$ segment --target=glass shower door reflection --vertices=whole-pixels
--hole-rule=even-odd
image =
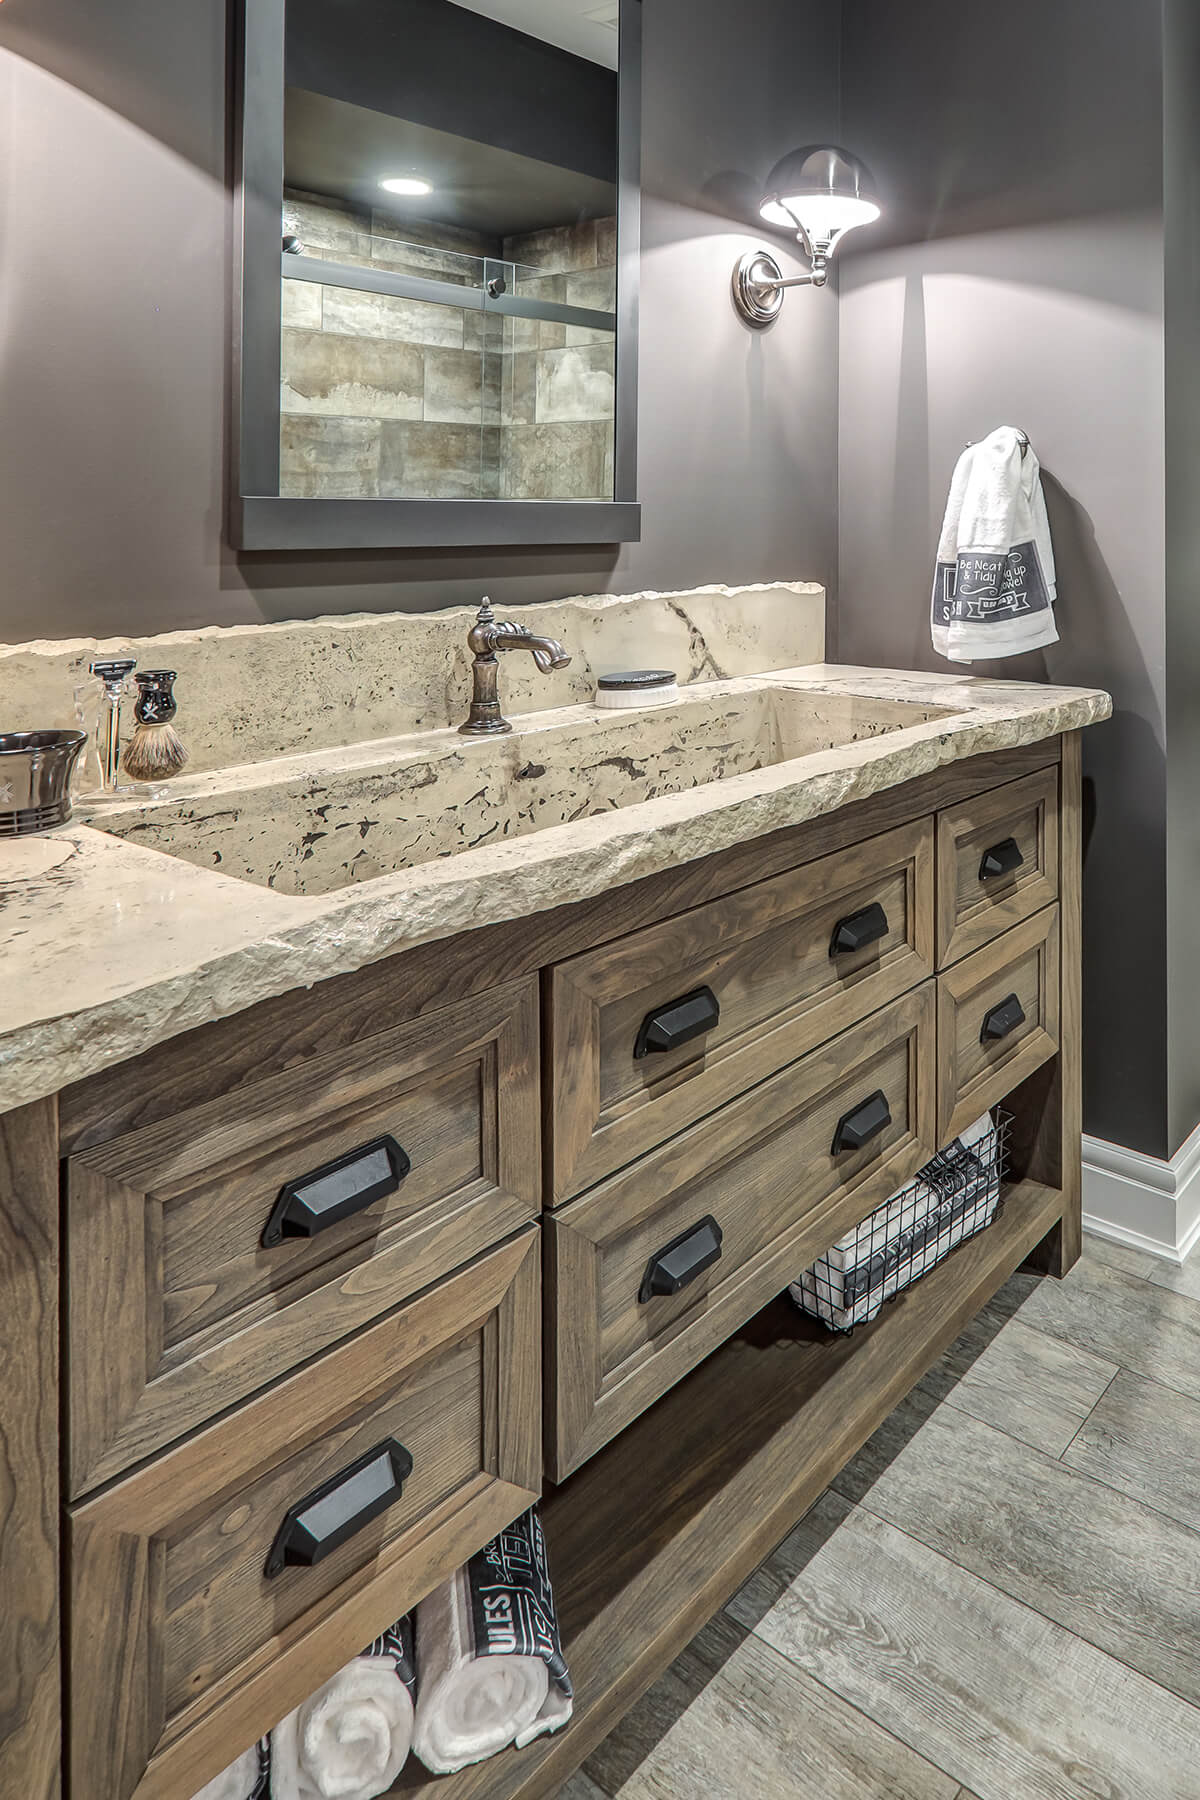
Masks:
[[[499,391],[491,392],[485,379],[485,337],[493,322],[475,308],[371,291],[339,283],[333,266],[328,281],[284,278],[281,390],[280,492],[290,497],[479,499],[485,492],[485,421],[493,438],[499,422]]]
[[[596,263],[598,237],[600,255],[606,254],[600,221],[583,228],[538,234],[539,263],[514,263],[512,289],[515,300],[529,302],[563,316],[506,318],[501,493],[507,499],[612,499],[614,490],[613,471],[615,415],[615,265]]]
[[[283,256],[280,413],[280,493],[291,498],[516,499],[611,500],[614,491],[615,273],[609,220],[561,228],[505,243],[527,251],[530,261],[468,256],[461,251],[333,225],[311,201],[294,222],[304,227],[302,252]]]

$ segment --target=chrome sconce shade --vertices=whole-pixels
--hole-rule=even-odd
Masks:
[[[872,175],[863,162],[837,146],[809,146],[789,152],[769,173],[759,215],[769,224],[794,231],[811,264],[810,273],[786,280],[774,255],[762,248],[741,257],[733,273],[733,297],[738,310],[751,325],[767,325],[778,316],[786,289],[799,285],[826,286],[831,259],[847,230],[876,221],[881,214]]]

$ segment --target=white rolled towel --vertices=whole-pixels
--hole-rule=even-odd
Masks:
[[[351,1662],[277,1726],[272,1734],[272,1800],[374,1800],[388,1791],[403,1768],[412,1746],[414,1715],[413,1701],[399,1657],[375,1647]]]
[[[268,1743],[265,1739],[245,1753],[201,1789],[193,1800],[264,1800],[269,1793],[270,1757]]]
[[[546,1662],[538,1656],[518,1654],[476,1656],[473,1641],[470,1587],[466,1569],[459,1572],[418,1606],[416,1620],[419,1685],[414,1747],[423,1764],[434,1774],[451,1774],[488,1758],[511,1745],[523,1747],[542,1734],[560,1729],[571,1717],[572,1701],[552,1682]]]
[[[542,1531],[535,1510],[525,1514],[418,1606],[416,1614],[416,1660],[419,1682],[413,1745],[423,1764],[434,1774],[451,1774],[488,1758],[511,1745],[521,1749],[540,1736],[563,1728],[573,1715],[572,1690],[560,1642]]]

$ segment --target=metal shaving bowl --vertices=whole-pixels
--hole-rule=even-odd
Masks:
[[[0,733],[0,838],[34,834],[66,823],[71,818],[70,781],[77,760],[87,740],[82,731],[52,730],[37,732]]]

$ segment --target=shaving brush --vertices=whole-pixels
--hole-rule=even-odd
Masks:
[[[122,768],[132,781],[144,783],[163,782],[178,773],[188,761],[188,753],[172,723],[177,711],[173,690],[176,674],[172,671],[141,671],[134,676],[138,691],[135,709],[135,729],[122,758]]]

